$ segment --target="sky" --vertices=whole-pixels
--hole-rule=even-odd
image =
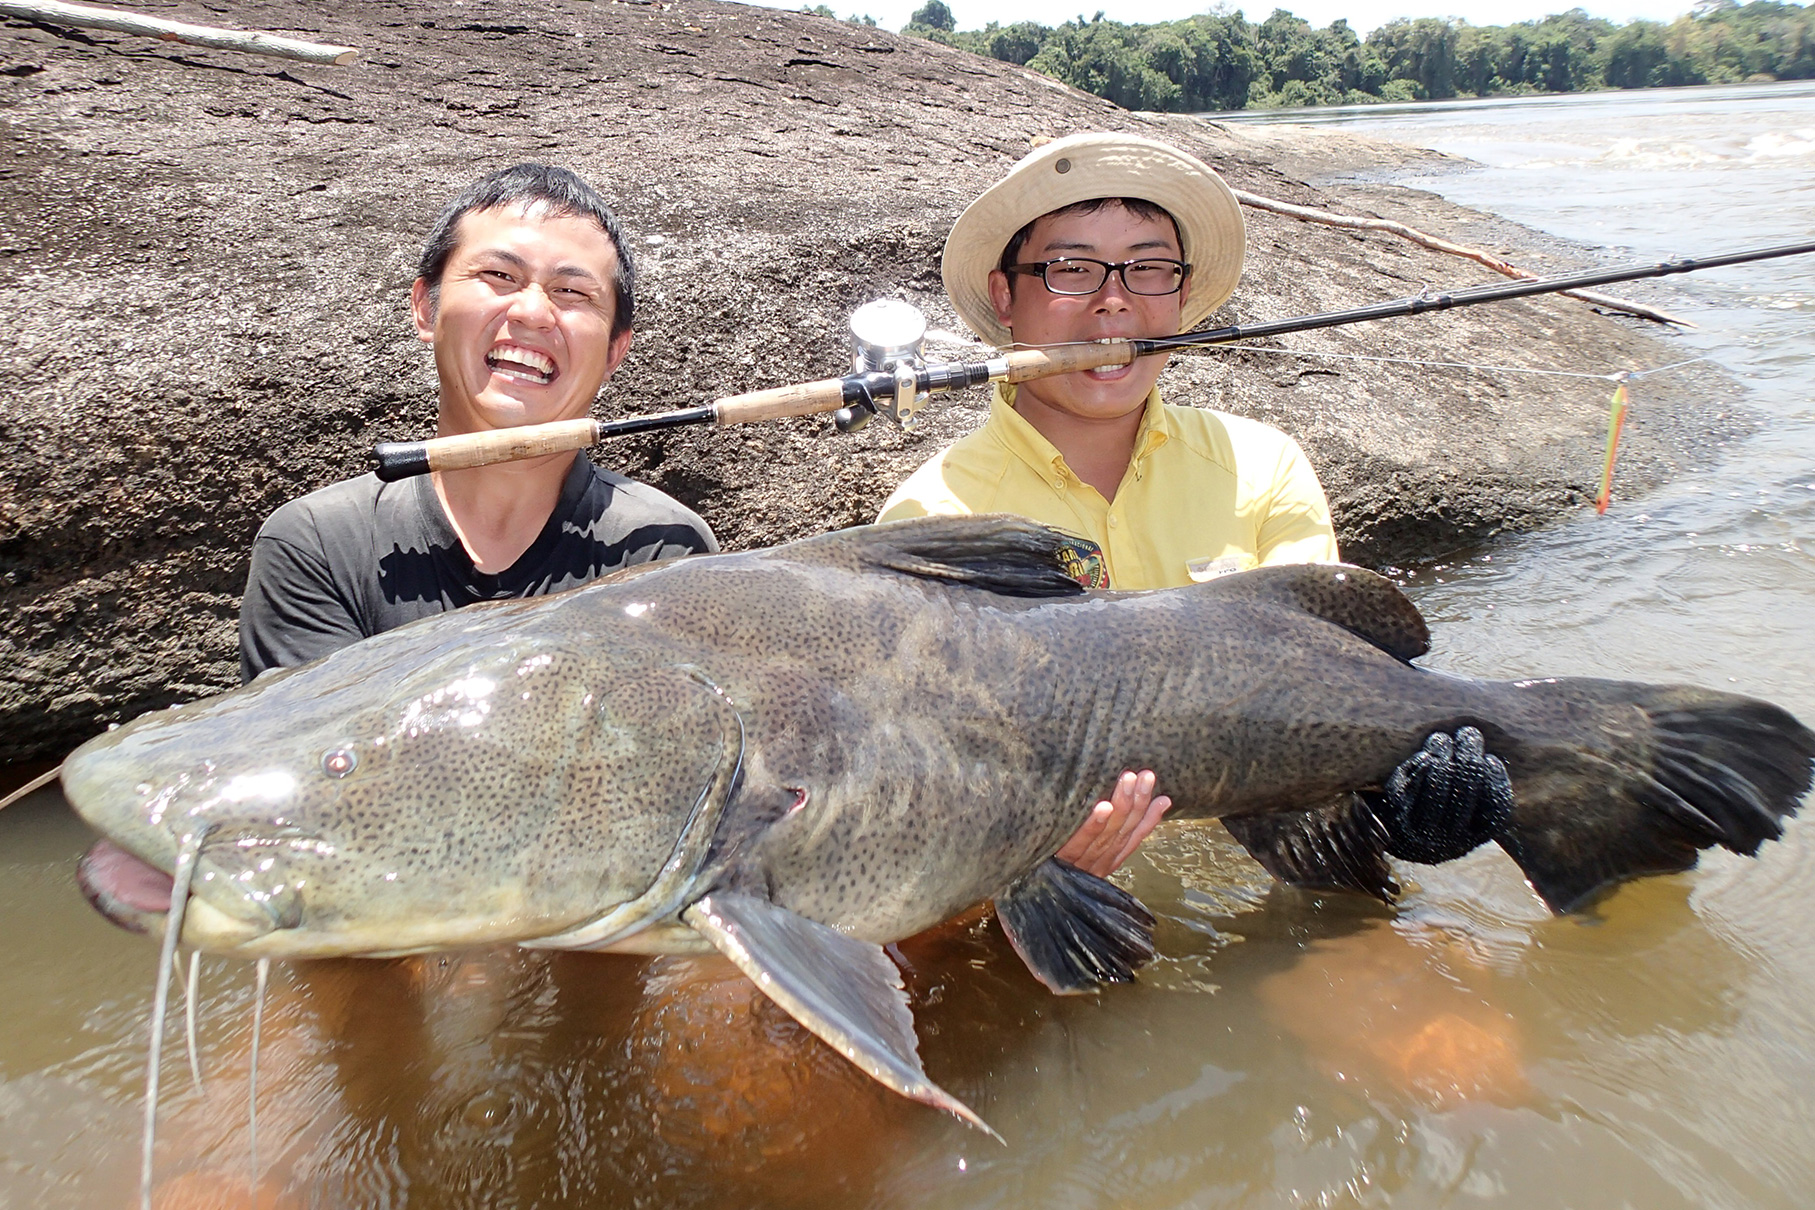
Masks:
[[[1259,22],[1279,6],[1321,28],[1343,18],[1361,35],[1397,17],[1457,17],[1478,25],[1500,25],[1538,18],[1574,7],[1621,24],[1638,17],[1667,22],[1692,9],[1695,0],[1584,0],[1578,5],[1568,0],[1386,0],[1268,0],[1240,3],[1230,0],[1229,9],[1240,9],[1249,20]],[[992,21],[1005,25],[1032,20],[1050,27],[1077,16],[1092,17],[1100,8],[1108,19],[1129,23],[1149,23],[1179,19],[1211,10],[1213,0],[1053,0],[946,0],[961,30],[981,28]],[[795,9],[824,2],[841,18],[863,13],[874,17],[881,26],[897,31],[926,0],[752,0],[768,7]]]

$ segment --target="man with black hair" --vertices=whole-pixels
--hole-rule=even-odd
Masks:
[[[369,474],[329,486],[279,507],[258,532],[240,618],[241,671],[247,682],[268,669],[300,664],[414,619],[481,601],[534,596],[574,586],[629,565],[718,548],[714,535],[700,516],[654,489],[600,468],[582,454],[562,454],[387,482]],[[462,191],[443,212],[426,243],[410,298],[417,337],[432,346],[439,386],[437,437],[583,417],[632,344],[634,264],[614,215],[588,183],[564,169],[526,163],[490,174]]]
[[[409,621],[481,601],[535,596],[565,589],[631,565],[717,549],[716,538],[698,515],[653,489],[595,466],[581,454],[560,454],[384,483],[372,474],[331,485],[278,508],[257,534],[240,619],[241,679],[309,661]],[[581,418],[629,349],[634,312],[634,267],[615,217],[589,185],[569,171],[521,164],[484,177],[450,202],[426,243],[410,298],[418,337],[433,347],[439,384],[438,436]],[[1121,832],[1095,826],[1087,843],[1114,856]]]

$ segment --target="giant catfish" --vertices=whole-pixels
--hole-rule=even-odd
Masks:
[[[1157,769],[1177,820],[1221,818],[1270,870],[1292,881],[1391,893],[1381,831],[1361,799],[1434,734],[1474,725],[1510,773],[1515,805],[1496,839],[1553,909],[1566,910],[1628,877],[1689,868],[1709,844],[1752,855],[1809,788],[1815,735],[1770,703],[1694,688],[1574,678],[1487,682],[1417,669],[1429,635],[1418,610],[1383,577],[1345,565],[1272,567],[1164,592],[1086,592],[1065,573],[1055,532],[1009,518],[941,518],[850,530],[768,549],[650,565],[550,598],[479,606],[416,622],[223,696],[143,717],[82,746],[61,771],[67,798],[105,837],[80,870],[85,892],[112,919],[210,951],[255,956],[391,955],[486,943],[647,952],[718,948],[805,1026],[892,1089],[983,1124],[924,1075],[900,976],[882,947],[992,898],[1018,952],[1057,991],[1125,978],[1151,954],[1151,917],[1127,893],[1051,858],[1124,767]]]

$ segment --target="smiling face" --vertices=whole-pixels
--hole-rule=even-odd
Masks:
[[[411,296],[418,337],[433,345],[440,387],[440,435],[584,417],[603,383],[623,359],[632,341],[629,329],[612,336],[617,255],[607,233],[589,218],[548,214],[540,205],[470,211],[461,218],[455,247],[446,264],[437,296],[418,278]]]
[[[1177,334],[1190,283],[1188,276],[1178,294],[1145,297],[1129,292],[1120,274],[1112,274],[1097,293],[1081,296],[1052,294],[1037,276],[1019,276],[1012,286],[1006,274],[996,270],[990,274],[991,298],[1000,321],[1010,329],[1017,345],[1044,345],[1112,338],[1150,338]],[[1114,264],[1144,257],[1184,259],[1175,226],[1167,216],[1141,217],[1113,202],[1093,211],[1056,213],[1039,218],[1015,259],[1020,263],[1037,263],[1071,256],[1091,258]],[[1165,357],[1141,357],[1129,365],[1033,380],[1019,386],[1017,408],[1053,409],[1081,420],[1116,420],[1139,410],[1163,368]]]

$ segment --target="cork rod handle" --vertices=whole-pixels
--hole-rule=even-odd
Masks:
[[[1123,339],[1098,343],[1054,346],[1050,348],[1018,350],[1005,354],[1003,358],[1009,366],[1006,382],[1017,383],[1038,378],[1109,366],[1127,364],[1135,355],[1132,342]]]
[[[712,405],[719,426],[828,412],[844,406],[843,383],[838,378],[762,390],[721,398]]]
[[[373,448],[379,478],[389,481],[433,471],[450,471],[586,448],[599,440],[599,424],[589,418],[435,438],[426,441],[383,443]]]

